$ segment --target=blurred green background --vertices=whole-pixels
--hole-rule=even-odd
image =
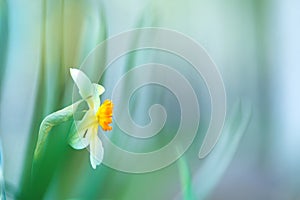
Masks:
[[[130,0],[126,1],[116,0],[105,1],[91,0],[48,0],[26,2],[21,0],[0,0],[0,135],[3,157],[0,164],[3,169],[2,187],[6,190],[7,199],[212,199],[300,199],[300,130],[299,126],[300,112],[300,78],[299,58],[300,50],[300,2],[295,0],[212,1],[196,0],[156,0],[150,1]],[[67,145],[67,136],[71,121],[54,128],[50,135],[42,161],[32,169],[33,153],[37,139],[39,125],[45,116],[72,103],[72,91],[73,83],[69,74],[69,67],[79,67],[83,60],[95,46],[109,37],[134,28],[149,27],[153,26],[172,29],[188,35],[203,45],[220,70],[225,84],[228,102],[229,124],[239,124],[244,113],[230,115],[238,98],[244,99],[252,104],[252,117],[248,128],[241,139],[231,145],[230,137],[235,138],[234,129],[228,129],[229,140],[221,140],[222,147],[218,147],[212,156],[200,161],[195,156],[204,134],[195,139],[198,145],[192,146],[181,159],[165,169],[146,174],[128,174],[114,170],[102,165],[95,170],[90,167],[88,154],[86,150],[76,151]],[[170,102],[171,95],[159,88],[155,88],[144,93],[137,92],[130,107],[134,119],[141,123],[145,122],[147,110],[152,103],[162,102],[170,111],[177,102]],[[106,72],[100,83],[109,88],[118,77],[135,65],[161,59],[153,53],[146,52],[142,53],[137,52],[129,55],[118,63]],[[209,119],[209,97],[202,82],[197,96],[204,97],[200,104],[202,118],[199,133],[204,133]],[[174,116],[162,132],[173,132],[179,119]],[[120,144],[126,146],[126,138],[118,138],[119,129],[112,133]],[[167,142],[169,138],[151,141],[154,146],[160,146],[162,141]],[[165,94],[160,98],[155,98],[153,91]],[[228,152],[230,144],[233,150]],[[198,80],[194,80],[194,84],[198,84]]]

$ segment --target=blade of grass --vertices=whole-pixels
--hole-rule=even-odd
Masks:
[[[251,118],[251,107],[249,104],[243,103],[239,100],[235,105],[224,126],[222,135],[213,150],[207,157],[203,159],[203,165],[197,170],[190,183],[184,183],[187,184],[192,184],[191,190],[194,192],[196,199],[206,199],[215,187],[229,165],[232,160],[235,153],[237,149],[241,139],[247,128]],[[181,199],[182,195],[181,193],[176,195],[175,199]],[[181,167],[181,170],[186,171],[186,167]],[[185,193],[182,194],[185,195]]]
[[[180,158],[178,162],[179,166],[179,170],[182,189],[183,197],[184,200],[194,200],[196,199],[193,192],[192,187],[192,182],[191,173],[189,169],[188,165],[184,157],[184,156]]]
[[[226,123],[225,124],[221,137],[218,143],[213,150],[203,161],[203,165],[197,172],[193,181],[194,190],[196,193],[197,199],[205,199],[209,195],[220,179],[229,165],[232,160],[239,145],[241,139],[247,128],[251,118],[251,107],[249,104],[245,104],[240,101],[238,101],[235,105],[233,110]]]

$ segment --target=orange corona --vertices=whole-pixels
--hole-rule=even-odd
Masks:
[[[112,117],[113,105],[112,101],[108,100],[105,100],[101,106],[99,108],[96,114],[98,121],[99,124],[104,131],[108,131],[112,130],[112,127],[108,125],[111,123],[112,123]]]

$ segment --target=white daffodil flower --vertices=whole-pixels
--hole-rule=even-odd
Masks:
[[[89,144],[90,150],[90,161],[93,168],[96,169],[96,166],[102,162],[104,152],[103,148],[102,143],[98,136],[98,126],[101,126],[102,130],[107,131],[112,130],[112,127],[108,125],[112,122],[112,115],[113,103],[109,100],[105,100],[100,107],[100,95],[104,93],[105,90],[103,86],[95,83],[92,84],[88,77],[81,71],[77,69],[70,68],[70,72],[73,79],[79,90],[79,93],[83,99],[87,102],[89,108],[82,119],[77,124],[77,132],[69,143],[75,149],[81,149],[86,148]]]

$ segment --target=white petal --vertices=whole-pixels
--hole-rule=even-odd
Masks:
[[[93,85],[96,90],[98,96],[102,95],[105,91],[105,88],[101,85],[94,83],[93,84]]]
[[[94,108],[94,114],[96,114],[96,112],[97,112],[100,105],[100,98],[97,92],[96,91],[95,87],[94,89],[94,93],[92,98],[91,98],[93,102]]]
[[[101,163],[103,159],[104,152],[101,140],[98,138],[97,134],[92,134],[90,144],[90,161],[93,168],[96,169],[96,166],[101,164]],[[98,130],[98,127],[97,128]]]
[[[92,134],[93,129],[93,125],[96,124],[97,126],[97,122],[94,115],[92,111],[88,111],[80,122],[77,122],[76,132],[74,134],[70,139],[69,144],[75,149],[82,149],[88,146],[90,141],[90,138]]]
[[[87,147],[90,143],[91,139],[90,139],[93,133],[93,126],[91,126],[78,132],[75,137],[73,137],[69,144],[75,149],[82,149]]]
[[[73,137],[71,141],[69,143],[72,147],[73,148],[79,150],[85,148],[89,145],[89,140],[87,138]]]
[[[103,86],[95,83],[93,83],[94,89],[94,91],[92,99],[89,101],[93,101],[94,107],[94,113],[96,113],[97,112],[100,105],[100,98],[99,96],[104,93],[105,89]]]
[[[77,86],[80,94],[83,99],[87,99],[92,96],[93,96],[95,90],[94,87],[89,79],[83,72],[79,70],[74,68],[70,68],[70,71],[72,78]],[[89,104],[90,107],[92,107],[94,106]]]
[[[93,124],[97,124],[97,120],[92,110],[88,110],[83,117],[82,120],[76,123],[78,132],[79,132],[87,128],[88,127],[92,126]]]

